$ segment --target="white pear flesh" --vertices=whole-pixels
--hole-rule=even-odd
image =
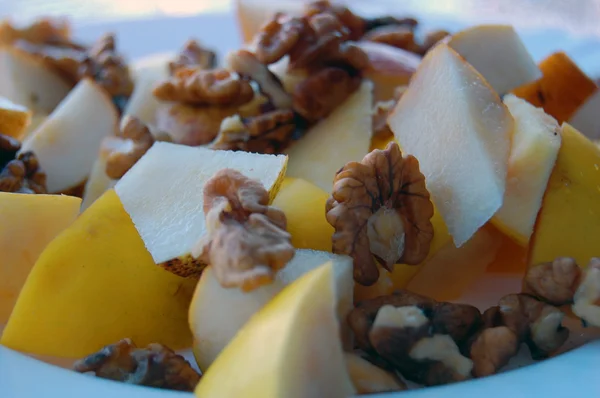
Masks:
[[[284,175],[288,157],[281,155],[267,155],[243,152],[218,151],[200,147],[191,147],[163,142],[156,142],[146,153],[119,181],[115,186],[115,190],[150,253],[157,264],[190,254],[191,249],[205,233],[206,227],[203,210],[203,192],[205,183],[218,171],[227,168],[235,169],[250,178],[260,181],[268,192],[278,186]]]
[[[47,175],[47,186],[49,192],[54,193],[65,191],[80,184],[87,179],[91,171],[102,141],[105,137],[116,134],[118,126],[118,113],[109,96],[101,87],[89,79],[82,79],[54,111],[35,131],[31,133],[23,143],[21,151],[32,151],[37,155],[40,165]]]
[[[355,93],[339,106],[327,117],[308,130],[305,135],[293,144],[287,151],[289,158],[287,176],[300,178],[311,182],[327,192],[331,192],[334,178],[337,171],[350,161],[360,161],[369,151],[372,133],[373,84],[369,81],[365,81]]]
[[[190,308],[189,319],[194,338],[194,353],[198,364],[201,370],[206,370],[249,319],[285,287],[309,271],[314,269],[328,261],[332,261],[334,274],[337,307],[336,312],[340,320],[344,319],[353,307],[353,290],[352,261],[351,257],[317,251],[300,249],[296,251],[294,258],[281,270],[277,274],[274,282],[249,292],[245,292],[235,288],[223,288],[215,277],[211,266],[204,271],[198,284]]]
[[[449,37],[448,44],[480,73],[498,94],[503,95],[518,87],[542,78],[542,73],[515,30],[511,25],[481,25],[466,29]]]
[[[600,140],[600,88],[598,88],[592,96],[588,98],[584,104],[580,106],[580,107],[572,117],[569,123],[571,125],[587,137],[593,140]]]
[[[11,101],[24,106],[36,113],[40,112],[46,114],[51,113],[71,90],[72,86],[59,75],[45,64],[42,60],[32,55],[14,48],[4,46],[0,48],[0,96],[6,97]]]
[[[538,213],[541,207],[543,198],[548,182],[556,161],[561,144],[561,129],[556,120],[542,110],[511,94],[504,96],[504,103],[508,108],[514,118],[515,126],[508,165],[507,184],[503,204],[494,217],[494,224],[522,245],[526,247],[532,234]]]
[[[279,397],[294,398],[346,398],[354,395],[355,391],[350,378],[340,340],[339,321],[335,313],[336,297],[333,264],[327,263],[304,275],[281,291],[278,295],[249,320],[204,374],[195,391],[196,397],[248,397],[275,398]]]
[[[495,214],[502,204],[505,191],[511,137],[514,127],[514,122],[507,108],[479,73],[448,46],[441,43],[427,54],[393,112],[388,119],[388,123],[405,154],[414,155],[418,160],[432,199],[444,220],[456,246],[462,245]]]
[[[124,110],[123,114],[137,117],[144,123],[148,125],[152,125],[156,124],[156,112],[160,103],[153,94],[154,87],[161,81],[169,77],[169,69],[168,64],[174,57],[172,53],[155,55],[140,59],[132,65],[134,85],[134,89]]]

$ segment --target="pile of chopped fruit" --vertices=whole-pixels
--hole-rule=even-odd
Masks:
[[[75,371],[127,383],[195,392],[201,397],[335,397],[404,390],[410,385],[437,385],[492,375],[504,369],[524,345],[534,361],[561,353],[569,338],[568,319],[576,319],[588,329],[600,328],[600,147],[600,124],[594,111],[600,102],[600,88],[560,51],[536,65],[512,27],[479,25],[454,34],[443,31],[422,32],[416,19],[392,17],[364,18],[341,6],[319,1],[307,5],[302,13],[274,13],[240,50],[229,52],[219,64],[215,52],[190,39],[174,57],[154,57],[128,65],[111,34],[91,46],[74,42],[66,23],[44,19],[22,30],[6,22],[0,25],[0,265],[0,344],[28,354],[73,359]],[[522,278],[522,291],[502,292],[491,309],[455,302],[487,271]],[[197,368],[179,354],[192,348]]]

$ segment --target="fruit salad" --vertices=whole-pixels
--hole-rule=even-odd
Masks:
[[[457,32],[423,31],[416,19],[391,14],[369,19],[329,1],[316,1],[286,13],[272,5],[265,21],[239,7],[245,46],[224,55],[193,37],[174,54],[129,62],[112,34],[90,45],[77,42],[65,21],[43,19],[23,29],[4,21],[0,31],[0,344],[28,355],[70,363],[73,371],[129,384],[193,392],[199,397],[340,397],[407,390],[494,376],[520,354],[532,362],[552,357],[572,347],[569,337],[576,333],[589,340],[600,335],[600,160],[599,87],[564,52],[555,52],[537,65],[511,25],[479,25]],[[496,297],[491,307],[460,301],[485,273],[518,277],[523,287]]]

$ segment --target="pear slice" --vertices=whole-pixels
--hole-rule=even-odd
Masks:
[[[0,133],[11,136],[21,141],[21,139],[31,122],[32,116],[32,112],[25,107],[21,105],[14,103],[6,98],[0,96]]]
[[[449,37],[447,43],[451,47],[476,69],[487,81],[498,94],[503,95],[518,87],[534,81],[542,77],[542,73],[513,27],[509,25],[481,25],[466,29]]]
[[[556,120],[542,110],[511,94],[507,94],[504,99],[504,103],[508,108],[515,121],[515,129],[512,139],[512,145],[509,160],[506,190],[502,206],[492,220],[496,226],[523,246],[527,245],[533,232],[535,222],[542,203],[543,197],[561,145],[561,129]]]
[[[39,112],[47,114],[51,113],[54,109],[67,95],[73,86],[51,69],[40,59],[23,51],[3,45],[0,49],[0,96],[6,97],[11,101],[24,106],[35,113]]]
[[[588,98],[584,104],[580,106],[568,123],[571,125],[587,137],[593,140],[600,140],[600,88],[598,88],[592,96]]]
[[[432,198],[447,226],[456,246],[462,245],[483,225],[491,218],[502,205],[504,196],[511,137],[514,127],[514,122],[507,108],[479,73],[446,44],[440,43],[427,54],[393,112],[388,119],[388,123],[404,152],[415,156],[418,160]]]
[[[172,53],[155,55],[141,59],[132,65],[134,84],[134,89],[124,110],[124,115],[129,115],[137,117],[145,124],[156,124],[156,112],[160,103],[154,96],[152,92],[156,84],[160,81],[169,77],[169,72],[168,63],[174,58]]]
[[[104,90],[90,79],[82,79],[73,90],[47,119],[23,142],[22,151],[33,151],[37,156],[41,166],[47,174],[47,183],[48,191],[53,193],[65,191],[78,185],[86,180],[91,171],[103,138],[115,134],[118,127],[118,113],[111,100]]]
[[[346,367],[345,358],[339,338],[339,323],[335,310],[336,305],[335,272],[333,264],[329,262],[304,275],[282,291],[245,325],[206,372],[195,390],[197,397],[301,398],[347,398],[355,393]]]
[[[249,319],[274,297],[285,287],[306,273],[328,261],[332,261],[333,267],[335,288],[337,299],[337,313],[339,320],[344,319],[353,307],[353,290],[352,261],[350,257],[323,252],[308,250],[297,250],[295,256],[283,269],[279,271],[273,283],[249,292],[243,292],[238,289],[230,289],[222,287],[215,277],[211,267],[205,270],[197,286],[190,308],[189,319],[194,338],[194,353],[198,364],[201,370],[206,370]]]
[[[365,81],[357,91],[326,118],[307,131],[306,135],[292,145],[287,151],[290,158],[287,172],[288,176],[301,178],[311,182],[327,192],[332,192],[333,179],[337,171],[348,162],[361,160],[369,151],[372,132],[372,122],[373,84],[369,81]]]
[[[275,196],[285,175],[287,157],[283,155],[266,155],[243,152],[218,151],[200,147],[191,147],[163,142],[156,142],[148,151],[116,184],[115,189],[125,209],[132,219],[145,244],[156,264],[163,264],[167,269],[171,266],[204,266],[191,257],[190,250],[205,233],[206,227],[203,210],[203,191],[205,182],[221,169],[232,168],[253,179],[260,181],[271,195],[271,199]]]

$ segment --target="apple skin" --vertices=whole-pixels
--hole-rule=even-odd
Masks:
[[[413,53],[384,44],[380,43],[365,41],[359,41],[358,45],[368,56],[370,65],[365,72],[365,77],[374,82],[374,98],[375,102],[388,100],[393,98],[395,89],[399,86],[403,86],[408,85],[413,74],[416,70],[421,61],[421,57]]]

